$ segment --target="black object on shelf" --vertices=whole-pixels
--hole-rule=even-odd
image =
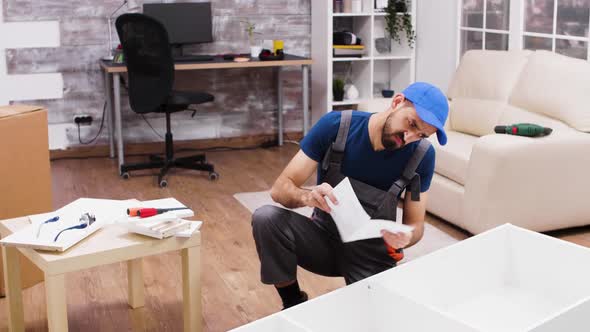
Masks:
[[[341,32],[334,32],[333,35],[333,45],[362,45],[362,40],[358,36],[351,32],[343,31]]]
[[[273,61],[284,60],[285,55],[284,54],[283,50],[277,50],[276,54],[271,51],[267,49],[263,49],[259,54],[258,58],[262,61]]]
[[[394,90],[390,90],[384,89],[386,90],[382,90],[382,96],[385,98],[389,98],[393,97],[394,93]]]
[[[397,0],[395,3],[395,7],[396,11],[400,13],[404,13],[407,12],[407,5],[405,1],[406,0]]]

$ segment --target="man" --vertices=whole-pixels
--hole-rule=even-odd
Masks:
[[[361,112],[331,112],[323,116],[300,143],[301,149],[290,162],[271,188],[272,199],[288,208],[308,206],[314,208],[314,214],[308,218],[286,209],[268,205],[257,209],[252,217],[253,233],[261,263],[261,278],[263,283],[275,285],[285,308],[307,301],[307,294],[300,290],[296,277],[297,264],[312,272],[327,276],[343,276],[347,285],[395,266],[397,261],[403,257],[401,250],[418,242],[422,238],[427,194],[434,170],[435,152],[426,139],[436,132],[440,144],[447,144],[444,127],[448,114],[448,101],[439,89],[427,83],[418,82],[409,86],[400,94],[395,95],[388,110],[373,114]],[[332,218],[326,198],[338,205],[338,199],[331,191],[345,177],[349,178],[362,205],[370,216],[394,221],[398,195],[408,186],[403,209],[403,223],[413,227],[412,233],[382,231],[382,238],[342,243]],[[309,189],[300,188],[317,169],[319,185]]]

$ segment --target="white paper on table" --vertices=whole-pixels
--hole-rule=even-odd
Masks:
[[[343,242],[349,242],[366,239],[382,237],[381,230],[387,230],[391,232],[404,232],[408,233],[412,231],[413,227],[389,220],[375,219],[371,219],[362,206],[356,195],[348,178],[344,178],[333,190],[333,193],[337,199],[339,204],[335,206],[327,196],[326,199],[331,210],[331,215],[335,222]]]
[[[189,229],[176,233],[175,236],[178,237],[190,238],[193,234],[195,232],[201,228],[203,222],[201,221],[192,221]]]
[[[160,199],[141,202],[137,200],[133,206],[127,206],[130,208],[134,207],[155,208],[166,208],[187,207],[186,209],[170,211],[145,218],[135,217],[127,217],[120,221],[119,225],[125,227],[128,231],[156,238],[162,239],[172,235],[168,234],[173,231],[174,235],[191,230],[192,222],[190,224],[181,218],[188,218],[194,216],[194,211],[189,208],[187,206],[174,198],[166,198],[164,199]],[[164,222],[177,222],[180,224],[187,224],[177,230],[164,233],[162,232],[153,230],[152,227],[153,227]],[[185,236],[190,237],[190,235]]]
[[[79,198],[54,212],[31,216],[29,218],[31,225],[27,226],[16,232],[4,238],[0,242],[4,245],[54,251],[64,251],[66,250],[106,225],[113,223],[118,220],[125,217],[125,210],[130,201],[86,198]],[[74,229],[62,232],[57,241],[54,239],[62,230],[80,224],[80,218],[83,213],[89,213],[95,216],[96,219],[94,223],[85,229]],[[56,222],[40,225],[45,221],[55,216],[59,216],[59,220]]]

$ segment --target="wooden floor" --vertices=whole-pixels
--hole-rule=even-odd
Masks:
[[[80,197],[147,200],[174,196],[195,210],[198,218],[204,221],[202,232],[203,245],[202,249],[203,315],[204,331],[225,331],[281,310],[280,301],[272,286],[262,285],[259,280],[259,263],[251,233],[250,212],[232,197],[235,193],[267,190],[298,148],[294,144],[280,148],[206,153],[221,175],[219,182],[209,182],[206,176],[199,176],[189,171],[175,171],[168,177],[169,187],[161,190],[152,175],[134,176],[126,182],[117,176],[115,159],[62,160],[52,162],[53,198],[54,208],[58,208]],[[70,331],[182,331],[182,292],[180,258],[179,252],[149,258],[144,260],[144,273],[146,292],[146,307],[132,311],[127,304],[127,273],[125,264],[113,264],[67,275],[66,280],[69,325]],[[25,316],[27,331],[47,331],[43,282],[42,283],[24,291]],[[342,279],[320,277],[301,270],[299,277],[302,286],[313,298],[344,285]],[[590,247],[590,230],[585,228],[556,233],[559,237]],[[466,233],[432,216],[428,216],[427,222],[459,239],[468,237]],[[0,298],[0,331],[6,331],[6,301]]]

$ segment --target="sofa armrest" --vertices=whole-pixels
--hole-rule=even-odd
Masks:
[[[465,203],[461,221],[471,233],[478,233],[504,223],[510,223],[536,231],[545,231],[590,224],[590,142],[590,134],[573,132],[556,134],[541,138],[530,138],[505,135],[492,135],[481,137],[473,147],[467,174],[465,189]]]

